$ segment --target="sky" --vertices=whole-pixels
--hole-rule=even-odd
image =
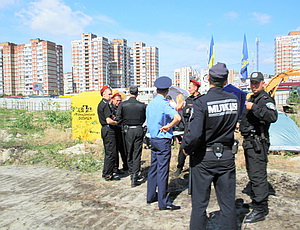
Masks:
[[[249,1],[231,0],[224,1],[218,0],[212,1],[190,0],[83,0],[0,0],[0,42],[10,42],[18,44],[29,44],[30,39],[38,38],[54,42],[63,46],[64,58],[64,72],[71,72],[71,40],[81,40],[81,33],[91,33],[110,39],[123,38],[128,41],[128,46],[132,47],[134,42],[144,42],[148,46],[155,46],[159,48],[160,75],[172,77],[174,69],[189,66],[199,71],[203,68],[207,68],[209,44],[213,35],[215,47],[215,62],[225,62],[228,68],[240,71],[242,55],[243,39],[245,33],[247,39],[248,53],[250,64],[248,68],[248,72],[259,70],[264,73],[274,74],[274,37],[286,35],[292,31],[300,31],[300,0],[253,0]],[[260,41],[258,48],[258,66],[257,63],[257,48],[256,41],[258,37]]]

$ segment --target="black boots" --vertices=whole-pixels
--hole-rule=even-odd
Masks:
[[[132,188],[137,186],[141,184],[142,177],[136,174],[132,174],[134,175],[131,175],[131,186]]]
[[[179,176],[181,173],[183,169],[181,168],[177,168],[177,169],[174,174],[174,176]]]
[[[245,223],[254,223],[256,222],[265,220],[265,216],[267,216],[269,212],[268,205],[267,201],[266,201],[258,203],[254,202],[253,203],[253,208],[252,212],[248,215],[246,216]]]

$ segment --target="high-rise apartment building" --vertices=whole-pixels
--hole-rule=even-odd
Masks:
[[[296,32],[291,32],[286,36],[280,36],[275,38],[275,74],[278,74],[286,71],[292,69],[300,68],[300,31],[294,31]]]
[[[229,84],[235,85],[239,85],[241,81],[240,78],[240,73],[235,71],[233,70],[235,69],[227,69],[229,70],[227,82]]]
[[[127,40],[125,39],[114,39],[110,44],[110,59],[108,67],[109,77],[109,85],[113,88],[125,88],[130,86],[130,47],[127,46]]]
[[[139,87],[152,87],[154,86],[154,82],[159,75],[159,55],[158,48],[156,47],[147,47],[145,43],[141,42],[135,42],[133,45],[132,53],[131,68],[133,72],[133,83]]]
[[[3,95],[4,93],[4,83],[3,68],[3,49],[1,48],[1,44],[0,47],[0,95]]]
[[[72,65],[73,77],[75,93],[78,93],[86,91],[100,90],[102,86],[108,84],[109,76],[108,77],[109,63],[109,57],[110,47],[108,39],[104,37],[98,37],[91,33],[83,33],[81,39],[81,40],[72,41]]]
[[[16,94],[15,83],[15,63],[14,56],[15,58],[14,52],[14,48],[16,45],[12,43],[7,42],[5,43],[0,43],[0,58],[1,56],[0,63],[0,79],[2,84],[1,85],[1,94],[15,95]]]
[[[130,49],[127,45],[127,41],[124,39],[114,39],[111,43],[106,37],[98,37],[97,35],[90,33],[83,33],[81,40],[72,41],[72,64],[74,85],[76,93],[87,91],[100,90],[103,86],[108,84],[113,88],[120,88],[129,87],[130,83]]]
[[[190,79],[194,79],[198,81],[200,81],[200,73],[192,68],[193,67],[181,67],[183,68],[175,69],[174,72],[174,79],[173,83],[174,85],[183,89],[188,90],[188,86],[190,82]]]
[[[26,95],[40,95],[63,94],[63,61],[62,46],[49,41],[45,41],[40,39],[32,39],[29,44],[18,45],[10,42],[0,43],[0,77],[3,81],[2,94],[15,95],[19,94]]]
[[[64,73],[64,94],[67,94],[74,93],[74,89],[73,78],[72,72],[68,72]]]

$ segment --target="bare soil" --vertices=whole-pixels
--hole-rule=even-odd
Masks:
[[[0,167],[0,229],[18,230],[23,229],[104,229],[111,230],[134,229],[157,230],[171,229],[175,230],[188,229],[191,209],[190,197],[187,190],[188,180],[188,172],[184,172],[180,177],[174,177],[175,165],[178,153],[174,150],[172,158],[172,165],[170,173],[170,184],[169,188],[170,196],[174,203],[181,206],[181,210],[171,211],[159,211],[156,203],[146,205],[146,181],[138,187],[130,188],[130,178],[126,175],[119,181],[106,182],[101,177],[101,172],[86,174],[49,167],[25,166],[16,165]],[[270,212],[265,221],[241,226],[241,221],[249,210],[247,203],[251,201],[248,196],[240,192],[246,185],[248,180],[245,170],[237,170],[237,212],[240,228],[252,230],[265,229],[300,229],[300,186],[299,157],[292,159],[294,167],[296,161],[296,166],[293,170],[269,169],[269,180],[276,192],[276,196],[270,196],[269,202]],[[213,189],[208,209],[209,220],[207,229],[218,229],[219,224],[219,209]],[[143,172],[146,176],[149,163],[149,149],[143,149]]]

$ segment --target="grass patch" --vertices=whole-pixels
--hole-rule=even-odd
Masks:
[[[4,119],[1,119],[0,124],[1,135],[4,137],[9,137],[8,140],[0,139],[0,144],[4,150],[9,150],[10,157],[5,161],[0,163],[0,165],[15,164],[38,165],[48,165],[61,168],[76,170],[83,172],[94,172],[100,170],[103,165],[103,146],[99,143],[94,143],[88,142],[84,143],[72,140],[71,119],[71,112],[67,111],[40,111],[34,112],[22,110],[6,109],[0,109],[0,116]],[[61,151],[78,144],[82,144],[85,146],[84,153],[66,153]]]
[[[43,149],[32,153],[24,151],[17,151],[12,155],[10,159],[6,161],[3,165],[19,164],[22,165],[49,165],[55,167],[62,168],[70,170],[77,170],[82,172],[87,173],[95,172],[101,169],[103,165],[103,159],[98,158],[96,153],[88,153],[75,155],[71,154],[60,153],[55,149]]]
[[[72,140],[71,119],[71,112],[51,111],[43,111],[33,112],[20,110],[0,109],[0,132],[4,130],[5,134],[0,134],[0,146],[3,150],[11,148],[16,149],[10,156],[10,158],[0,164],[9,164],[48,165],[61,168],[76,170],[83,172],[95,172],[101,170],[103,166],[103,147],[102,142],[84,142]],[[279,154],[270,153],[268,167],[278,169],[286,168],[287,169],[296,170],[299,163],[291,160],[296,154],[289,152],[283,152]],[[245,169],[245,160],[242,145],[242,137],[239,135],[235,136],[240,142],[238,152],[236,155],[236,166],[239,171]],[[176,142],[172,148],[172,154],[170,168],[171,171],[176,171],[180,144]],[[80,144],[84,144],[84,154],[80,153],[68,153],[60,151]],[[150,158],[151,154],[149,149],[143,149],[142,157],[143,161],[150,163]],[[294,114],[296,121],[300,122],[300,114]],[[185,162],[185,169],[189,168],[189,157]],[[1,135],[8,136],[13,137],[4,141]],[[144,164],[143,167],[148,166]]]

